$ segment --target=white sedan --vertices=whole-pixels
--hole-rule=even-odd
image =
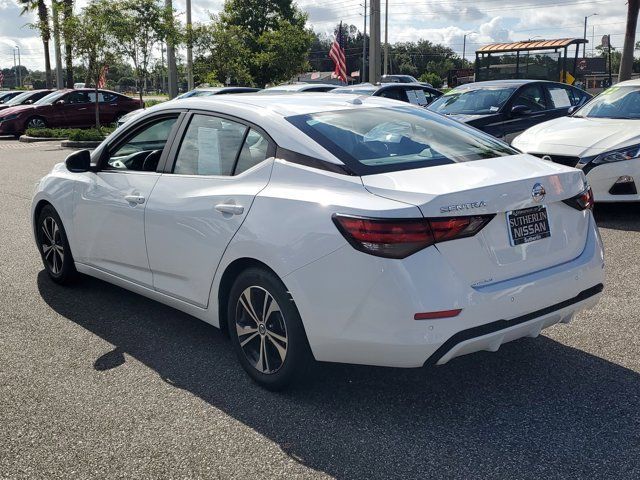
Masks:
[[[442,364],[458,356],[482,350],[496,351],[503,343],[522,337],[534,337],[551,324],[568,322],[577,311],[596,304],[603,286],[604,253],[591,210],[592,198],[582,172],[516,152],[511,147],[477,130],[417,107],[385,99],[330,94],[246,95],[199,98],[153,107],[112,134],[95,152],[77,151],[39,182],[32,207],[33,229],[46,271],[54,282],[68,283],[80,272],[108,281],[193,315],[228,332],[242,366],[257,383],[274,390],[305,374],[305,367],[314,360],[400,367]]]
[[[582,169],[586,176],[593,190],[595,202],[635,202],[640,201],[637,183],[640,179],[640,80],[632,80],[620,83],[606,90],[572,115],[542,123],[527,130],[513,141],[513,146],[524,152],[530,153],[544,159]]]

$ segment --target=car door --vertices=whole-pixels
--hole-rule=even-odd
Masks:
[[[568,115],[569,109],[573,106],[578,106],[583,104],[588,96],[586,93],[568,85],[551,83],[543,85],[548,95],[548,102],[550,107],[549,112],[548,119],[556,118]]]
[[[64,102],[61,109],[64,117],[64,126],[71,128],[79,128],[91,126],[95,124],[95,110],[94,103],[91,102],[87,91],[75,91],[70,93],[63,98]]]
[[[256,195],[267,185],[271,171],[275,146],[265,133],[258,128],[235,119],[203,113],[194,113],[184,127],[181,143],[176,142],[170,156],[175,162],[159,179],[148,203],[145,216],[147,251],[155,289],[161,292],[200,307],[206,307],[214,274],[226,248],[246,217]]]
[[[158,164],[168,152],[167,147],[178,121],[179,112],[172,112],[147,119],[116,137],[112,143],[102,151],[96,172],[88,172],[78,185],[76,192],[74,227],[77,243],[74,247],[75,261],[89,265],[137,284],[152,287],[152,278],[147,257],[144,227],[145,206],[159,177]]]
[[[517,136],[525,130],[548,119],[549,112],[546,95],[540,83],[528,83],[522,87],[515,93],[513,98],[507,106],[508,110],[508,118],[502,123],[502,137],[505,141],[510,142]]]

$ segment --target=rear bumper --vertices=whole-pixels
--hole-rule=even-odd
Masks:
[[[599,299],[604,277],[604,258],[601,241],[594,221],[591,216],[587,239],[583,252],[571,261],[516,278],[484,286],[473,287],[458,276],[437,249],[431,247],[403,260],[382,259],[358,252],[348,245],[286,276],[284,280],[300,312],[313,354],[317,360],[324,361],[398,367],[420,367],[426,364],[442,364],[458,356],[482,350],[496,351],[501,344],[518,338],[538,335],[542,329],[559,322],[567,323],[576,312],[593,306]],[[415,321],[414,313],[450,310],[463,309],[458,317]]]

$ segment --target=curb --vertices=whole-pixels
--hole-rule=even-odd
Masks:
[[[46,137],[32,137],[25,135],[23,135],[19,137],[19,141],[25,143],[46,142],[56,141],[60,141],[61,139],[62,138]]]
[[[95,148],[101,144],[103,140],[97,141],[79,141],[63,140],[60,145],[65,148]]]

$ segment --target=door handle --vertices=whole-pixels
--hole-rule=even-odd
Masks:
[[[216,210],[222,213],[226,213],[235,215],[239,215],[243,214],[244,210],[244,207],[240,205],[232,204],[219,204],[215,206]]]
[[[135,204],[144,204],[145,200],[146,199],[142,196],[138,195],[126,195],[124,198],[127,202]]]

